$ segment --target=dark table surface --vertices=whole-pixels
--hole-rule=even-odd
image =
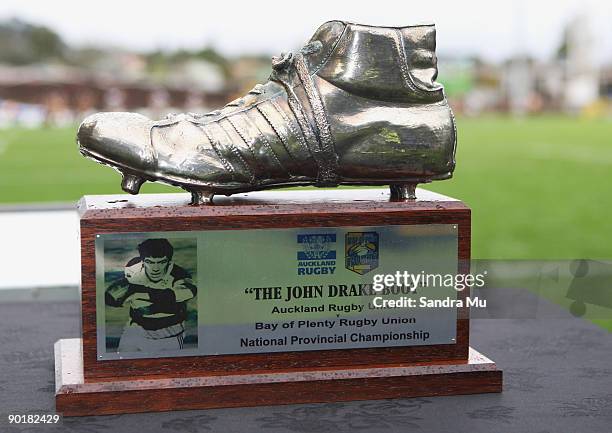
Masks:
[[[26,302],[0,304],[0,431],[56,432],[239,432],[243,433],[266,432],[495,432],[574,433],[583,432],[612,433],[612,334],[580,319],[568,318],[520,320],[480,319],[472,320],[471,345],[494,360],[504,372],[504,393],[497,394],[374,401],[174,412],[76,418],[66,418],[57,425],[8,425],[7,414],[54,413],[54,381],[53,344],[58,338],[79,337],[79,304],[75,302]]]

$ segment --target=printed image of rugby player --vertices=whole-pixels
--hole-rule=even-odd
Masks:
[[[174,248],[167,239],[148,239],[138,245],[139,255],[129,260],[124,269],[124,276],[110,285],[105,292],[105,301],[108,306],[115,307],[129,306],[129,318],[121,335],[117,352],[155,352],[184,349],[183,341],[187,316],[187,301],[195,297],[198,291],[188,271],[173,262]]]

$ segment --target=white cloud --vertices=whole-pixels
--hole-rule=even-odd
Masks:
[[[322,22],[331,19],[344,19],[361,23],[385,25],[405,25],[423,22],[435,22],[438,29],[438,52],[462,55],[475,53],[490,59],[498,60],[520,51],[540,57],[549,57],[559,44],[563,26],[575,13],[587,11],[592,18],[593,30],[601,57],[610,60],[612,56],[612,8],[610,0],[564,0],[548,1],[506,0],[502,1],[480,0],[446,0],[414,2],[406,1],[380,0],[376,2],[355,0],[330,1],[312,0],[303,3],[284,1],[253,2],[249,1],[215,2],[177,0],[170,2],[151,3],[111,0],[92,2],[76,2],[69,0],[39,1],[3,0],[0,4],[0,18],[15,16],[49,25],[59,31],[68,41],[79,44],[91,43],[116,45],[139,49],[189,47],[197,47],[210,43],[229,54],[248,52],[274,53],[294,48],[307,39]]]

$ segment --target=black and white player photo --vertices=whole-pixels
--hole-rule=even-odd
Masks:
[[[197,348],[197,239],[171,238],[142,238],[138,239],[124,238],[120,240],[106,240],[104,244],[105,273],[104,285],[106,348],[107,353],[155,353]]]

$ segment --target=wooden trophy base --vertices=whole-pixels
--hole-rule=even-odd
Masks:
[[[298,369],[262,374],[238,374],[150,379],[124,379],[84,382],[81,339],[62,339],[55,343],[56,410],[66,416],[77,416],[236,407],[398,398],[493,393],[502,391],[502,373],[493,361],[470,347],[468,361],[456,361],[404,364],[383,367]]]
[[[221,300],[222,311],[231,312],[224,294],[229,291],[245,312],[256,306],[261,322],[280,320],[256,304],[255,295],[233,281],[238,290],[221,284],[234,269],[226,266],[234,260],[242,260],[235,267],[247,275],[255,275],[268,265],[267,275],[272,275],[279,262],[296,281],[310,269],[314,275],[321,265],[298,265],[304,252],[303,242],[330,242],[334,267],[330,268],[340,283],[355,281],[370,270],[383,268],[393,255],[390,248],[419,248],[415,254],[437,263],[451,263],[449,268],[463,274],[469,272],[471,217],[470,208],[458,200],[420,189],[415,200],[391,200],[388,189],[266,192],[216,198],[213,206],[190,207],[188,194],[155,194],[135,196],[85,196],[80,203],[82,338],[61,340],[55,344],[56,410],[68,416],[75,416],[301,403],[325,402],[502,392],[502,373],[492,361],[469,347],[469,307],[461,307],[444,321],[427,324],[427,316],[420,316],[422,326],[439,335],[429,344],[326,346],[305,350],[288,345],[286,351],[248,351],[236,343],[236,335],[257,336],[249,326],[228,333],[234,340],[211,338],[217,334],[197,331],[197,352],[162,356],[112,357],[106,352],[104,320],[105,298],[99,296],[97,276],[104,275],[105,239],[116,241],[135,234],[145,239],[153,233],[188,233],[190,239],[198,233],[210,243],[195,256],[204,263],[198,275],[206,273],[210,286],[197,295],[204,319],[216,314],[203,308]],[[367,236],[376,256],[370,264],[349,260],[349,236]],[[266,239],[276,240],[279,251],[272,249],[270,240],[249,241],[245,233],[255,237],[258,229],[269,229]],[[310,301],[325,308],[335,302],[335,294],[325,298],[321,290],[321,297]],[[241,321],[229,322],[219,321],[220,335],[231,326],[243,326]],[[325,236],[305,235],[312,229],[329,231]],[[469,289],[457,294],[458,299],[466,298]],[[259,257],[256,270],[253,263],[262,252],[271,257]],[[220,345],[228,342],[236,345],[227,350]],[[378,260],[378,248],[383,248],[384,259]],[[357,332],[348,327],[337,334]],[[365,271],[355,265],[376,267]],[[353,295],[345,293],[347,306]],[[415,244],[406,243],[411,235]],[[207,286],[200,280],[199,289]]]

